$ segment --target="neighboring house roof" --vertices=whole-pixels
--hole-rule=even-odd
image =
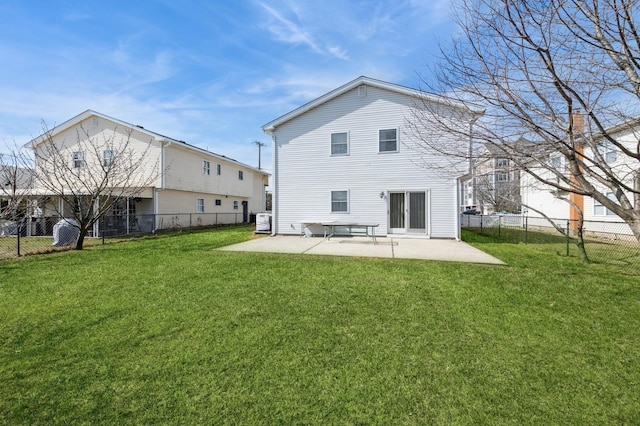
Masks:
[[[156,139],[160,142],[169,142],[179,144],[187,149],[197,151],[201,153],[235,163],[244,167],[265,175],[270,175],[268,172],[245,164],[221,154],[218,154],[195,146],[181,140],[175,139],[147,129],[140,125],[135,125],[106,115],[89,109],[78,115],[56,126],[47,133],[45,133],[33,139],[23,146],[29,148],[35,147],[45,141],[48,136],[53,136],[77,125],[88,118],[95,116],[115,123],[123,127],[133,129]]]
[[[383,81],[364,76],[361,76],[289,112],[262,126],[263,131],[269,134],[273,132],[277,127],[349,91],[361,85],[365,85],[382,89],[437,103],[444,104],[459,109],[466,110],[475,115],[480,115],[484,111],[471,109],[468,105],[450,98],[443,96],[432,94],[415,89]]]

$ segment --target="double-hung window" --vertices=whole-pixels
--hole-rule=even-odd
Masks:
[[[593,202],[593,212],[594,216],[615,216],[615,214],[599,202],[598,201],[594,199]],[[613,193],[614,192],[609,192],[605,195],[613,201],[615,201],[615,197]]]
[[[551,165],[555,170],[559,172],[564,173],[566,169],[565,166],[565,160],[563,156],[556,155],[556,156],[551,157],[550,160]]]
[[[331,191],[331,212],[340,212],[338,213],[348,212],[348,191],[344,190],[338,191]]]
[[[239,180],[243,180],[243,175],[244,177],[243,171],[239,170],[241,171],[238,171],[238,178]]]
[[[83,151],[75,151],[77,152],[73,152],[73,167],[76,168],[81,168],[85,166],[84,153]]]
[[[103,153],[103,166],[105,167],[109,167],[114,164],[115,158],[115,152],[112,150],[104,150]]]
[[[379,130],[379,152],[397,152],[398,150],[397,129],[386,129],[382,130]]]
[[[221,175],[221,164],[216,164],[216,173],[217,175]]]
[[[508,159],[498,158],[496,162],[496,167],[501,168],[508,167],[509,163],[509,161]]]
[[[209,176],[211,173],[211,165],[210,161],[204,160],[202,162],[202,173],[205,175]]]
[[[348,138],[348,133],[344,132],[339,133],[331,133],[331,155],[349,155]]]
[[[196,201],[196,213],[204,213],[205,209],[205,202],[204,198],[197,198]]]
[[[497,182],[505,182],[509,180],[509,174],[505,172],[497,172],[496,174]]]
[[[597,149],[604,159],[607,164],[614,163],[617,159],[617,150],[615,146],[610,141],[606,141],[597,144]]]

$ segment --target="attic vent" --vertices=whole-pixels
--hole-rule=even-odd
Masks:
[[[358,87],[358,96],[361,97],[366,97],[367,93],[367,87],[366,85],[362,85]]]

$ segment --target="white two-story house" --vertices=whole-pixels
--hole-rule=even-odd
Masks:
[[[46,159],[55,157],[45,151],[54,144],[59,152],[56,156],[65,160],[63,169],[81,178],[83,169],[93,167],[99,174],[102,167],[112,164],[120,143],[128,143],[127,154],[143,156],[131,179],[126,182],[132,188],[137,187],[133,197],[122,196],[107,215],[110,223],[95,223],[93,235],[99,235],[101,226],[135,227],[135,231],[147,232],[168,227],[179,222],[184,226],[247,222],[251,214],[265,210],[265,188],[268,184],[268,173],[226,157],[178,140],[94,111],[88,110],[34,139],[26,145],[36,152],[35,180],[32,195],[34,208],[32,214],[34,224],[53,215],[65,216],[74,207],[60,200],[60,190],[53,191],[40,180],[53,173],[43,173],[43,167],[57,167]],[[64,184],[75,184],[71,178],[58,174],[56,186],[64,190]],[[91,177],[91,172],[86,172],[86,178]],[[50,228],[43,225],[38,229]]]
[[[622,123],[607,130],[607,134],[615,140],[619,147],[597,134],[582,136],[580,147],[589,170],[585,170],[585,174],[598,192],[604,194],[617,205],[619,202],[614,192],[615,184],[606,185],[608,181],[617,180],[624,183],[629,189],[621,191],[635,208],[636,214],[640,219],[640,207],[638,203],[640,191],[640,165],[637,158],[632,157],[638,155],[638,135],[640,131],[640,121]],[[585,230],[600,233],[632,234],[631,228],[616,214],[594,198],[564,191],[542,183],[527,173],[521,175],[521,190],[523,207],[530,218],[541,217],[540,211],[549,218],[563,221],[570,220],[572,229],[578,216],[576,209],[580,210],[586,223]],[[548,153],[549,165],[565,176],[571,177],[565,159],[560,153]],[[557,180],[550,171],[533,167],[534,171],[543,178]],[[632,155],[628,155],[621,151],[621,147],[627,148]],[[615,179],[608,178],[605,173],[610,173]],[[594,149],[600,154],[595,156]]]
[[[439,161],[438,155],[427,158],[420,146],[420,136],[411,120],[417,110],[426,103],[436,106],[445,117],[455,111],[456,125],[468,127],[478,114],[444,97],[429,94],[410,88],[366,77],[360,77],[264,125],[263,130],[273,138],[273,234],[300,234],[305,223],[322,222],[377,223],[376,235],[407,236],[434,238],[459,238],[458,177],[468,173],[468,163],[462,162],[449,168],[447,173],[430,169],[427,165]],[[452,137],[434,128],[418,130],[441,136],[442,141]],[[469,140],[455,141],[468,150]],[[321,233],[321,229],[311,229],[311,233]]]

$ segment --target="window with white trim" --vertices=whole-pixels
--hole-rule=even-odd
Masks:
[[[221,200],[222,199],[215,199],[215,206],[220,206],[222,205]]]
[[[504,182],[509,181],[509,174],[505,172],[497,172],[496,174],[496,178],[497,182]]]
[[[197,198],[196,201],[196,212],[199,213],[204,213],[205,209],[205,202],[204,198]]]
[[[599,202],[598,201],[594,199],[593,202],[593,212],[594,216],[615,216],[615,213],[614,213]],[[607,192],[606,194],[607,198],[608,198],[613,201],[616,201],[615,197],[613,193],[614,192]]]
[[[331,155],[348,155],[349,151],[348,146],[348,132],[342,132],[340,133],[331,133]]]
[[[238,178],[239,180],[243,180],[243,177],[244,175],[242,170],[238,171]]]
[[[614,144],[609,141],[605,141],[597,144],[597,149],[604,159],[607,164],[614,163],[617,159],[617,149]]]
[[[379,131],[379,152],[398,152],[397,129],[384,129]]]
[[[233,208],[234,210],[238,210],[238,201],[236,200],[237,201],[233,201]]]
[[[111,150],[104,150],[103,153],[103,166],[106,167],[112,166],[115,160],[115,151]]]
[[[509,163],[509,161],[508,159],[500,158],[496,160],[496,167],[508,167]]]
[[[209,176],[211,173],[211,165],[210,161],[206,160],[203,160],[202,163],[202,173],[205,175]]]
[[[344,190],[338,191],[331,191],[331,212],[348,212],[348,191]]]
[[[221,164],[216,164],[216,173],[217,175],[221,175]]]
[[[85,161],[84,152],[82,151],[75,151],[77,152],[73,152],[73,167],[76,168],[81,168],[85,166]]]
[[[565,159],[563,156],[557,155],[550,158],[550,163],[552,167],[556,170],[560,172],[564,172],[565,170]]]

